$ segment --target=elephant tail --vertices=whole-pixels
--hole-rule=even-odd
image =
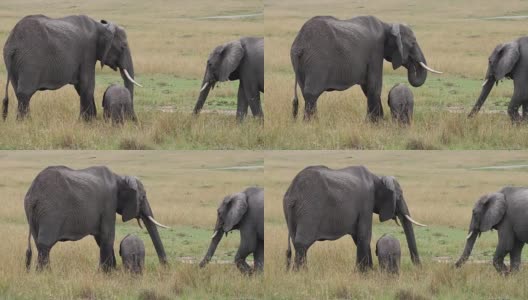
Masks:
[[[7,80],[5,90],[5,96],[3,100],[3,110],[2,117],[4,121],[6,120],[8,113],[8,106],[9,102],[8,93],[9,81],[10,83],[9,71],[7,74]]]
[[[294,119],[296,119],[298,114],[298,102],[297,87],[298,81],[297,75],[297,71],[295,76],[294,91],[294,97],[292,101],[292,114]]]
[[[26,252],[26,270],[29,271],[30,271],[32,256],[31,239],[32,234],[31,233],[31,225],[29,226],[28,241],[28,246]]]
[[[290,269],[292,253],[291,248],[291,237],[289,232],[288,235],[288,247],[286,253],[287,266],[287,270],[289,270]]]

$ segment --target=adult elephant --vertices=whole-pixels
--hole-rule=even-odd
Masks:
[[[260,92],[264,93],[264,39],[259,37],[244,37],[244,38],[226,43],[215,48],[209,56],[199,96],[194,109],[194,114],[199,114],[211,89],[213,89],[216,83],[231,80],[239,80],[239,84],[237,100],[237,111],[236,116],[237,120],[242,121],[247,114],[248,105],[251,109],[253,116],[263,118],[263,113],[260,100]]]
[[[304,120],[310,119],[316,111],[318,98],[324,91],[343,91],[359,83],[368,101],[368,118],[372,121],[378,121],[383,115],[383,110],[381,102],[383,59],[392,62],[393,70],[403,66],[408,69],[408,82],[415,87],[419,87],[426,81],[427,71],[438,73],[426,65],[426,60],[412,30],[407,25],[386,23],[373,16],[361,16],[346,20],[339,20],[330,16],[317,16],[307,21],[297,35],[291,48],[291,60],[295,74],[294,96],[293,103],[293,118],[297,116],[298,108],[297,85],[298,83],[305,101],[305,107]]]
[[[287,269],[289,269],[291,261],[290,239],[295,249],[295,259],[294,270],[305,265],[308,249],[315,241],[335,240],[345,235],[351,235],[357,247],[357,257],[356,264],[361,272],[372,267],[372,257],[370,245],[372,233],[372,213],[378,214],[381,222],[393,219],[399,218],[403,225],[413,264],[420,264],[412,223],[417,225],[424,226],[412,219],[403,195],[403,191],[395,178],[390,176],[377,176],[361,165],[336,170],[323,166],[310,166],[301,171],[293,180],[284,196],[283,205],[288,231]]]
[[[498,233],[498,244],[493,259],[493,264],[497,271],[503,273],[509,272],[504,262],[504,257],[508,254],[510,255],[511,271],[518,271],[521,263],[521,254],[524,244],[528,242],[528,188],[516,187],[506,187],[495,193],[484,195],[475,203],[469,228],[469,232],[464,250],[460,258],[456,263],[456,267],[461,267],[467,260],[470,255],[477,238],[482,233],[492,229],[496,229]]]
[[[4,46],[3,54],[7,72],[7,81],[5,95],[3,102],[3,119],[6,119],[8,112],[8,86],[10,81],[18,100],[18,109],[17,120],[25,117],[29,110],[30,99],[37,90],[56,90],[68,84],[73,84],[80,98],[80,116],[87,121],[96,116],[96,108],[94,100],[95,74],[95,64],[99,59],[101,66],[106,65],[115,71],[119,69],[125,85],[133,97],[133,84],[137,84],[134,80],[134,68],[125,30],[113,23],[102,20],[98,22],[84,15],[66,17],[54,19],[41,15],[31,15],[25,17],[17,23],[11,32]]]
[[[506,77],[514,80],[514,91],[507,109],[508,114],[513,122],[521,121],[521,117],[518,111],[521,104],[523,108],[523,119],[528,118],[528,88],[526,84],[528,80],[528,37],[522,37],[507,43],[497,45],[489,57],[488,62],[488,66],[481,92],[475,104],[468,117],[472,117],[476,115],[486,100],[494,84],[498,84],[498,81]]]
[[[77,241],[88,235],[93,235],[100,249],[100,265],[104,272],[116,267],[114,248],[116,213],[121,214],[123,222],[136,218],[140,226],[140,218],[146,226],[158,255],[160,263],[166,264],[167,260],[164,248],[157,230],[156,225],[166,227],[155,220],[143,185],[140,180],[134,177],[117,175],[106,167],[99,166],[78,170],[74,170],[64,166],[51,166],[40,172],[32,183],[24,199],[24,208],[29,225],[28,246],[26,253],[26,268],[30,269],[32,253],[31,246],[31,236],[34,240],[38,251],[38,259],[37,270],[41,270],[49,264],[49,254],[53,246],[60,241]]]
[[[240,244],[237,252],[235,256],[235,264],[240,271],[245,274],[251,274],[252,268],[245,262],[246,258],[249,254],[253,254],[254,258],[254,270],[258,272],[262,271],[264,266],[264,189],[256,187],[250,187],[239,193],[226,196],[218,208],[218,215],[212,239],[206,255],[200,263],[200,267],[205,267],[212,257],[223,235],[233,230],[240,230]]]

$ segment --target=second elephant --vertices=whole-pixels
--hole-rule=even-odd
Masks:
[[[200,267],[204,267],[211,259],[224,233],[226,234],[232,230],[240,230],[240,245],[235,257],[235,262],[237,267],[242,273],[249,274],[252,272],[251,267],[246,263],[245,259],[249,254],[253,254],[254,260],[254,269],[259,272],[263,270],[264,264],[264,189],[256,187],[250,187],[239,193],[226,196],[218,209],[218,215],[211,243],[205,256],[200,263]]]
[[[390,235],[385,234],[376,242],[376,248],[375,252],[377,257],[378,257],[380,268],[383,271],[395,274],[399,274],[400,263],[401,255],[401,249],[399,240]]]
[[[126,120],[131,120],[136,122],[137,120],[134,110],[133,103],[130,92],[125,88],[116,84],[113,84],[108,87],[103,96],[102,105],[104,109],[104,119],[106,120],[111,119],[113,124],[122,124]]]
[[[391,110],[392,119],[402,124],[410,125],[413,116],[414,100],[412,92],[406,85],[402,84],[396,84],[390,91],[388,97],[388,104]]]
[[[237,111],[236,116],[239,121],[243,120],[247,113],[249,106],[254,116],[263,118],[263,113],[260,98],[260,92],[264,93],[264,39],[259,37],[244,37],[244,38],[226,43],[215,48],[209,56],[199,96],[194,109],[194,114],[198,114],[202,108],[209,93],[216,83],[231,80],[240,80],[237,99]]]
[[[145,247],[143,241],[137,236],[132,234],[128,234],[120,243],[119,254],[121,256],[124,268],[128,271],[134,274],[140,274],[141,276],[144,267],[145,253]]]

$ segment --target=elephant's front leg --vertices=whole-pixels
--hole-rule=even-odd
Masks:
[[[372,256],[370,247],[372,224],[372,219],[369,213],[369,217],[365,218],[360,218],[358,223],[358,227],[355,240],[357,247],[357,253],[356,264],[360,271],[363,272],[373,268]]]
[[[248,255],[254,252],[257,246],[257,241],[254,231],[253,233],[248,230],[247,231],[241,230],[241,240],[239,248],[235,256],[235,263],[238,269],[243,273],[248,275],[252,273],[252,268],[247,264],[246,259]]]
[[[75,89],[80,97],[80,117],[87,121],[91,120],[96,117],[96,107],[94,99],[95,77],[95,71],[92,65],[92,70],[87,72],[81,71],[81,77],[79,83],[75,85]]]
[[[240,81],[237,98],[237,110],[236,117],[239,122],[243,121],[243,120],[247,114],[248,108],[248,102],[244,89],[244,85],[242,81]]]
[[[264,267],[264,242],[263,240],[259,240],[258,242],[257,240],[257,247],[254,253],[254,268],[256,272],[262,272]]]
[[[521,263],[521,257],[522,251],[524,244],[524,242],[517,240],[515,240],[513,248],[511,252],[510,253],[510,271],[515,272],[519,271]]]

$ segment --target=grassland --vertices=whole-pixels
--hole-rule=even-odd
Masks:
[[[209,149],[261,149],[264,131],[261,123],[250,118],[239,127],[235,121],[236,99],[238,82],[224,83],[211,92],[203,113],[196,119],[190,115],[198,95],[208,55],[218,45],[243,36],[264,36],[262,1],[222,1],[222,6],[216,1],[108,1],[98,0],[85,2],[73,1],[22,1],[6,0],[0,2],[0,41],[4,42],[16,22],[26,15],[39,13],[54,17],[77,14],[86,14],[93,18],[114,21],[126,29],[134,61],[137,81],[143,84],[145,88],[136,88],[135,93],[136,112],[140,121],[138,125],[128,124],[122,128],[115,128],[102,122],[102,95],[108,84],[122,81],[118,73],[106,68],[101,70],[97,65],[95,99],[99,115],[97,121],[87,124],[79,121],[79,98],[73,87],[67,86],[57,91],[37,92],[31,101],[31,119],[21,122],[15,121],[16,111],[16,97],[10,87],[10,115],[7,122],[0,122],[0,149]],[[246,15],[260,13],[253,17],[228,19],[203,19],[212,16]],[[0,86],[4,87],[6,80],[5,65],[0,63]]]
[[[528,8],[523,1],[441,1],[427,0],[418,2],[412,1],[303,1],[299,0],[285,1],[270,0],[265,2],[266,62],[266,91],[268,100],[266,106],[265,143],[269,149],[521,149],[528,147],[528,140],[524,138],[528,133],[528,126],[512,126],[505,111],[513,90],[513,82],[506,80],[493,89],[480,114],[474,119],[468,120],[466,116],[480,93],[482,80],[485,74],[489,55],[497,44],[510,41],[526,34],[522,29],[525,20],[485,19],[489,17],[527,15]],[[294,77],[289,55],[292,42],[304,22],[316,15],[332,15],[343,20],[358,15],[374,15],[387,22],[405,23],[411,26],[430,66],[445,73],[441,75],[429,74],[426,82],[421,88],[412,88],[415,98],[415,115],[413,127],[403,129],[390,121],[387,100],[388,91],[397,82],[407,83],[405,67],[394,71],[389,63],[385,62],[382,98],[386,120],[374,125],[365,121],[366,100],[358,85],[344,92],[327,92],[320,97],[318,103],[318,120],[307,124],[299,120],[295,122],[291,117]],[[300,108],[304,108],[304,101],[300,99]]]
[[[2,169],[0,176],[0,190],[2,205],[0,212],[0,269],[0,299],[165,299],[262,298],[265,292],[261,276],[248,277],[240,275],[232,262],[239,242],[239,233],[234,233],[223,239],[218,248],[212,263],[200,270],[195,262],[203,257],[208,247],[212,230],[216,220],[216,209],[223,196],[240,190],[249,185],[263,185],[263,169],[222,169],[230,167],[263,165],[263,153],[247,151],[192,152],[132,151],[87,152],[83,151],[19,152],[0,152],[0,162]],[[149,200],[158,221],[171,226],[170,230],[159,230],[170,264],[170,268],[164,268],[159,265],[155,251],[146,231],[139,228],[135,222],[122,223],[119,217],[116,229],[116,252],[120,241],[127,233],[136,233],[144,240],[146,248],[146,272],[142,278],[135,278],[120,270],[121,261],[118,256],[118,270],[106,276],[97,270],[98,248],[92,237],[86,237],[80,241],[59,243],[51,250],[51,271],[39,274],[34,271],[35,257],[31,273],[26,273],[24,266],[24,255],[27,244],[27,224],[23,206],[24,196],[32,180],[45,166],[64,164],[76,169],[92,165],[107,165],[117,173],[135,175],[140,177],[146,188]]]
[[[528,272],[525,268],[515,275],[506,277],[498,275],[491,263],[497,240],[496,232],[483,233],[476,244],[469,262],[461,269],[454,269],[454,262],[462,252],[474,202],[483,194],[495,191],[506,185],[524,186],[528,168],[508,169],[488,169],[489,166],[520,166],[528,163],[524,152],[469,151],[275,151],[266,153],[265,162],[265,177],[266,199],[265,214],[266,242],[265,283],[273,288],[269,293],[275,299],[527,299],[528,289],[525,284]],[[415,234],[422,263],[422,267],[414,267],[411,262],[402,228],[391,222],[380,223],[375,216],[371,247],[383,233],[390,233],[398,238],[402,246],[402,270],[399,278],[380,274],[375,257],[375,270],[366,274],[359,274],[355,269],[355,246],[351,238],[345,236],[337,241],[315,243],[308,252],[308,268],[305,272],[285,272],[287,230],[282,209],[282,198],[293,177],[306,166],[319,164],[335,168],[351,165],[363,164],[376,174],[393,175],[399,180],[413,218],[429,226],[425,228],[415,227]],[[528,258],[528,253],[524,250],[523,261]]]

